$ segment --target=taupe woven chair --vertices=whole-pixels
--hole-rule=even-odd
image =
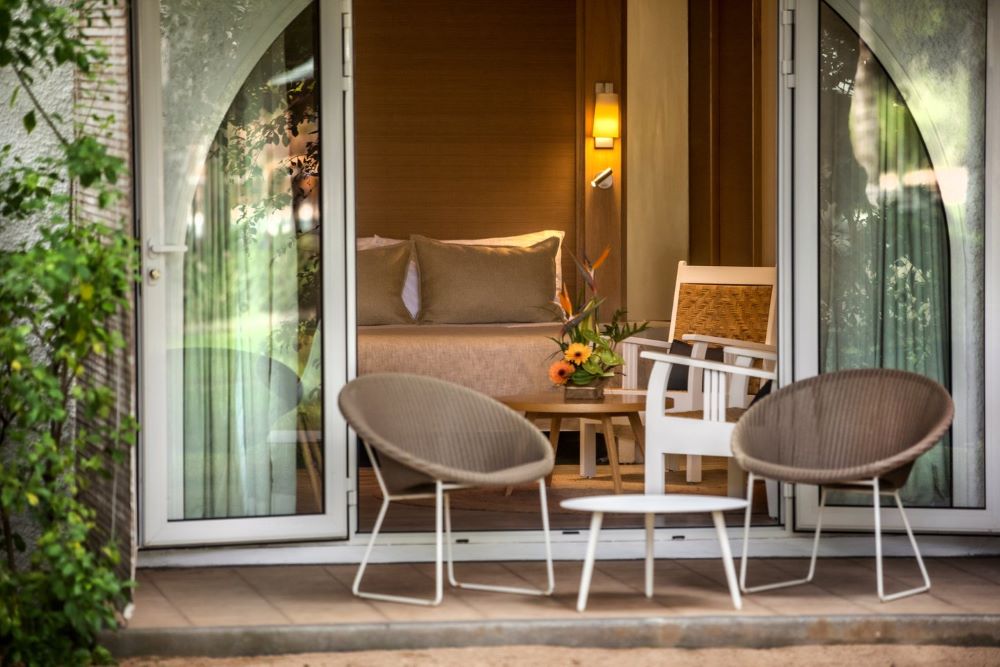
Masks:
[[[750,408],[737,423],[732,438],[733,455],[740,466],[749,473],[740,584],[744,594],[806,583],[814,576],[827,490],[870,491],[873,497],[878,597],[884,602],[923,592],[930,589],[930,581],[898,492],[906,482],[914,461],[939,441],[952,423],[954,405],[946,389],[935,381],[913,373],[884,369],[860,369],[825,374],[786,386]],[[820,502],[809,569],[806,578],[746,588],[746,577],[751,510],[755,476],[784,482],[820,485]],[[924,585],[886,596],[884,591],[880,499],[881,495],[892,495],[899,510],[924,581]]]
[[[442,554],[444,541],[447,546],[448,581],[452,586],[479,590],[548,596],[554,590],[554,582],[545,481],[554,464],[553,452],[545,437],[519,414],[487,396],[455,384],[428,377],[395,373],[365,375],[347,384],[339,395],[339,406],[345,418],[363,440],[384,498],[368,545],[354,581],[353,593],[360,597],[415,604],[438,605],[443,597]],[[457,582],[454,572],[449,491],[477,486],[505,487],[533,481],[538,482],[547,567],[548,584],[546,589],[521,588]],[[360,591],[361,580],[391,500],[435,498],[436,566],[434,599],[425,599]]]

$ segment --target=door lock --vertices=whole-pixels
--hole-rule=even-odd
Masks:
[[[157,282],[161,277],[161,270],[153,268],[147,273],[151,282]]]

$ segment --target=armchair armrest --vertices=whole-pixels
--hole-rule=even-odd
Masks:
[[[645,359],[653,361],[658,364],[677,364],[700,369],[742,375],[764,379],[775,379],[776,374],[772,371],[723,363],[709,360],[697,359],[684,356],[660,353],[649,351],[643,351],[640,356]]]
[[[746,347],[742,342],[739,346],[724,346],[723,350],[725,355],[731,355],[735,357],[740,357],[758,359],[769,361],[777,361],[777,355],[774,350],[760,349]]]
[[[640,336],[633,336],[622,341],[620,345],[631,345],[647,347],[652,347],[664,349],[669,349],[671,342],[667,341],[648,338],[644,338]]]
[[[737,339],[721,337],[709,336],[698,334],[686,334],[682,336],[682,340],[688,342],[698,342],[725,347],[736,347],[748,350],[768,351],[775,352],[776,346]]]

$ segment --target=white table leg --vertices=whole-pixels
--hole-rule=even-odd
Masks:
[[[741,610],[742,604],[739,590],[731,551],[723,513],[717,511],[712,513],[712,517],[716,530],[720,545],[723,563],[729,588],[734,606],[737,610]]]
[[[646,548],[645,567],[645,593],[647,598],[653,598],[654,578],[654,542],[655,520],[655,514],[647,513],[645,516]]]
[[[597,424],[593,421],[581,418],[580,423],[580,473],[581,477],[592,478],[596,475],[596,438]]]
[[[603,517],[603,512],[594,512],[592,516],[588,544],[582,573],[577,605],[577,612],[583,612],[586,607],[594,566],[597,545]]]

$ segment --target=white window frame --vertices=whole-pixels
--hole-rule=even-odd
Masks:
[[[145,547],[259,542],[263,534],[271,541],[338,538],[348,536],[348,440],[346,423],[336,408],[336,394],[347,380],[348,359],[344,327],[353,328],[353,281],[349,279],[347,240],[354,237],[346,213],[354,208],[347,191],[344,133],[333,129],[347,127],[344,76],[340,67],[321,67],[321,113],[323,172],[321,185],[323,306],[324,468],[325,507],[322,514],[201,520],[168,521],[168,471],[166,391],[156,379],[166,377],[166,338],[162,324],[166,306],[163,289],[150,276],[150,271],[164,272],[164,257],[145,251],[149,243],[163,238],[162,101],[159,0],[144,0],[134,4],[136,74],[137,166],[139,234],[143,244],[139,309],[139,365],[140,395],[139,490],[140,544]],[[344,53],[341,0],[320,0],[320,62],[340,62]],[[308,5],[308,0],[291,0],[286,14],[292,18]]]
[[[796,36],[795,78],[794,233],[794,308],[795,358],[794,379],[799,380],[816,375],[819,369],[819,284],[818,165],[818,78],[819,0],[798,0],[795,14]],[[989,0],[987,35],[987,121],[985,260],[985,406],[1000,405],[1000,318],[1000,183],[1000,113],[989,111],[1000,104],[1000,2]],[[907,513],[915,529],[924,532],[959,533],[992,533],[1000,530],[1000,414],[987,408],[985,430],[985,505],[983,509],[908,508]],[[871,527],[871,509],[861,507],[829,507],[824,512],[823,525],[832,529],[866,529]],[[796,490],[795,529],[806,530],[815,526],[818,504],[818,487],[800,484]],[[903,527],[897,510],[883,509],[883,527],[900,531]]]

